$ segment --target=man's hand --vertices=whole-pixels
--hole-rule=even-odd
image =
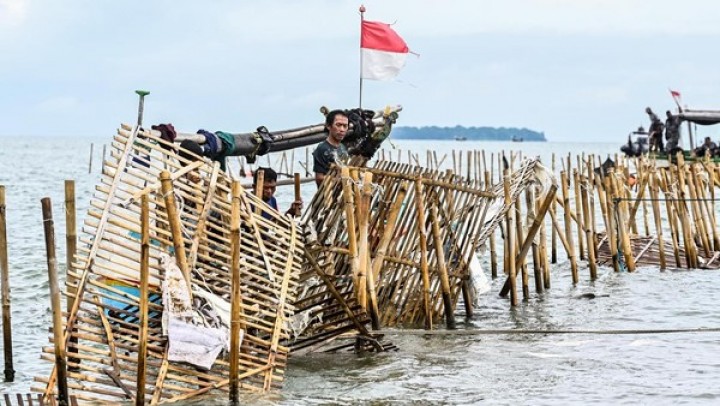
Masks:
[[[294,217],[298,217],[302,214],[303,204],[302,200],[297,200],[292,203],[286,214]]]

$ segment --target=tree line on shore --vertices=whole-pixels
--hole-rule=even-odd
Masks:
[[[392,137],[396,139],[425,139],[440,140],[444,139],[483,140],[506,141],[518,140],[527,141],[547,141],[544,133],[524,128],[488,127],[465,127],[460,125],[453,127],[423,126],[423,127],[400,126],[393,128]]]

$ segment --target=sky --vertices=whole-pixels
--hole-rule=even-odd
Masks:
[[[359,96],[359,1],[331,0],[196,1],[182,0],[0,0],[0,136],[111,136],[121,122],[133,123],[137,116],[137,88],[151,91],[145,102],[145,123],[171,122],[181,131],[193,132],[200,128],[244,133],[260,126],[280,130],[322,122],[319,107],[356,108]],[[720,108],[720,2],[707,0],[493,0],[365,0],[365,19],[391,23],[415,54],[394,81],[364,81],[363,107],[378,110],[389,104],[404,106],[397,125],[522,127],[544,132],[550,141],[624,142],[629,131],[649,122],[643,110],[648,105],[661,114],[674,106],[668,88],[680,91],[685,104],[692,108]]]

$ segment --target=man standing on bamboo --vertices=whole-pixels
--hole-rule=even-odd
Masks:
[[[663,139],[662,141],[663,131],[663,123],[653,111],[649,106],[645,110],[649,117],[651,122],[648,132],[648,136],[650,143],[650,151],[659,152],[664,152]]]
[[[341,110],[333,110],[328,113],[326,117],[325,128],[328,134],[327,138],[317,146],[313,153],[314,162],[313,169],[317,186],[319,187],[330,169],[332,164],[342,165],[347,163],[348,155],[347,148],[341,143],[348,130],[349,123],[347,114]]]

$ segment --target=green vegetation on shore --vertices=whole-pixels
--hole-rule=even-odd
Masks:
[[[544,133],[531,130],[524,128],[466,127],[462,126],[448,127],[427,126],[423,127],[398,126],[393,128],[392,133],[392,138],[399,139],[410,139],[447,140],[459,139],[474,140],[511,141],[513,140],[532,141],[547,141]]]

